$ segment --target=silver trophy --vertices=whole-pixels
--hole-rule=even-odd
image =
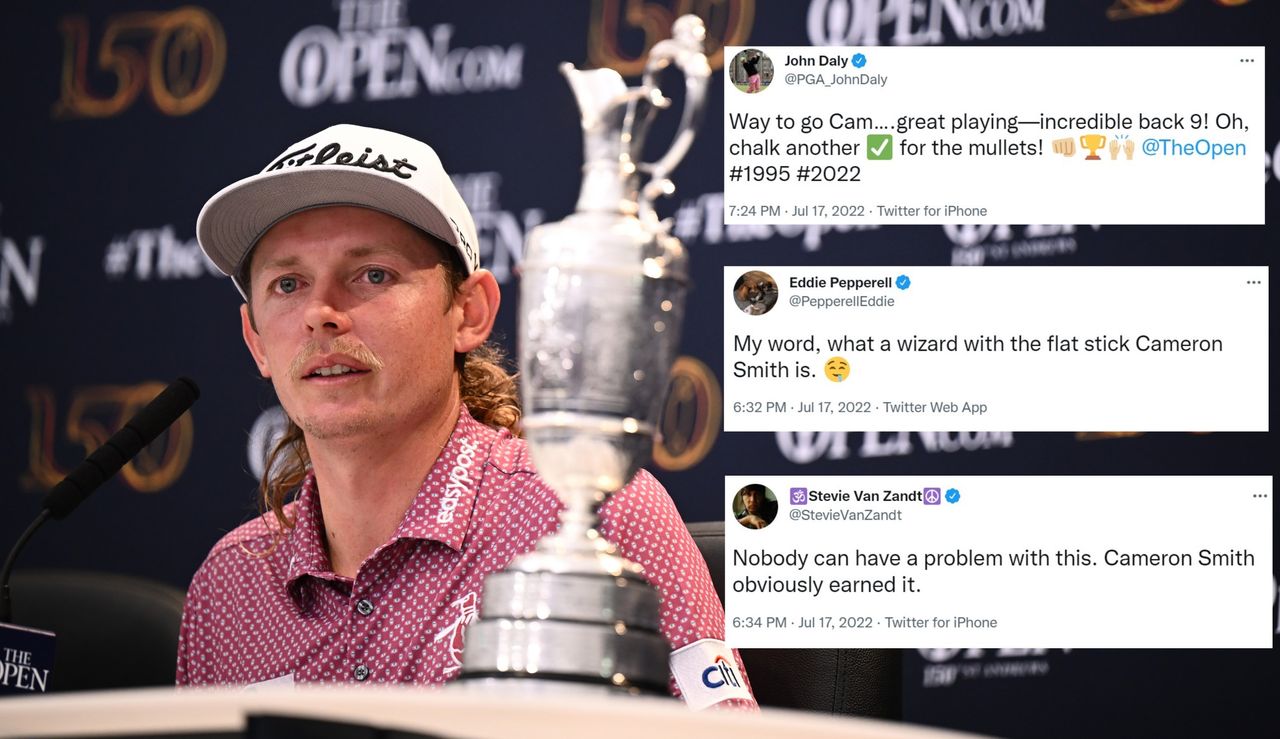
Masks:
[[[701,20],[691,14],[675,21],[672,39],[654,44],[640,86],[630,87],[611,69],[581,70],[562,64],[581,112],[585,154],[583,182],[575,213],[562,221],[537,227],[529,234],[521,269],[520,356],[525,433],[537,471],[565,503],[560,529],[486,581],[480,619],[468,629],[461,677],[468,682],[521,678],[520,685],[537,689],[578,684],[634,693],[666,694],[670,648],[659,630],[659,597],[638,565],[625,559],[596,530],[597,510],[609,494],[623,487],[649,458],[670,367],[677,350],[688,283],[686,250],[654,213],[653,200],[674,190],[667,176],[688,151],[703,110],[710,69],[702,49],[706,31]],[[672,105],[655,84],[657,75],[673,63],[684,73],[687,94],[679,129],[668,152],[653,164],[640,161],[645,136],[657,111]]]

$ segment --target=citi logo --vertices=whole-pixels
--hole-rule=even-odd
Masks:
[[[741,682],[737,672],[736,666],[723,656],[717,656],[713,665],[704,670],[701,677],[702,683],[708,688],[715,689],[726,686],[737,688],[741,688]]]
[[[37,303],[41,260],[45,245],[42,237],[34,236],[28,239],[27,250],[25,257],[14,240],[0,236],[0,324],[10,323],[13,315],[12,302],[13,289],[15,286],[28,306],[33,306]]]

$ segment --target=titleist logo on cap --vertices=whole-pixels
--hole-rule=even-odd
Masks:
[[[314,143],[285,154],[267,168],[266,172],[275,171],[287,167],[299,167],[307,164],[316,165],[332,164],[364,168],[391,174],[403,179],[410,179],[417,168],[405,158],[388,159],[382,153],[370,159],[373,149],[366,146],[358,158],[350,151],[343,151],[341,143],[331,142],[312,153],[320,144]]]

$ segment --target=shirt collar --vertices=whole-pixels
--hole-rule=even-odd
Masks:
[[[301,606],[304,595],[298,581],[305,575],[330,580],[339,578],[333,571],[323,538],[324,527],[313,473],[309,471],[300,488],[293,509],[295,524],[291,538],[293,543],[286,573],[286,587],[291,597]]]
[[[438,541],[457,551],[461,551],[467,533],[486,462],[499,433],[473,419],[464,405],[453,432],[424,481],[392,539],[424,539]]]
[[[500,436],[498,432],[476,421],[463,405],[453,432],[420,487],[418,492],[389,543],[401,539],[438,541],[456,551],[461,551],[466,537],[485,465],[494,444]],[[287,570],[286,586],[296,601],[302,596],[297,584],[304,575],[334,581],[339,578],[333,571],[323,538],[324,524],[314,474],[309,472],[301,485],[294,510],[296,518],[291,555]]]

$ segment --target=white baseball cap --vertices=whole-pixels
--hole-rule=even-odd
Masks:
[[[479,268],[478,240],[473,218],[433,149],[426,144],[395,132],[342,123],[326,129],[287,148],[256,175],[241,180],[221,190],[204,205],[197,220],[197,238],[203,251],[223,273],[229,275],[247,301],[246,271],[251,250],[271,227],[290,215],[313,208],[334,205],[353,205],[373,209],[402,219],[455,248],[468,274]]]

